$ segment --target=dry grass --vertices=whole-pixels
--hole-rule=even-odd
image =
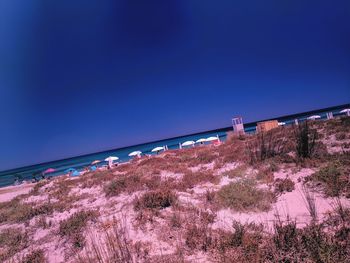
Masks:
[[[89,221],[95,220],[97,217],[97,213],[94,211],[79,211],[81,212],[77,212],[68,218],[60,222],[59,229],[59,235],[66,238],[72,243],[75,248],[82,248],[85,244],[85,238],[83,234],[83,231]]]
[[[20,260],[20,263],[46,263],[47,261],[45,257],[45,254],[43,250],[41,249],[37,249],[32,251],[31,252],[24,256],[24,258]]]
[[[274,184],[275,188],[275,192],[278,194],[282,194],[286,192],[290,192],[294,191],[295,187],[295,183],[290,179],[289,178],[281,179],[279,178],[275,180]]]
[[[8,259],[15,255],[18,252],[29,246],[29,238],[27,233],[18,228],[7,228],[0,232],[0,261],[3,262]]]
[[[229,177],[230,178],[235,178],[240,177],[240,178],[244,177],[248,169],[248,166],[246,165],[240,165],[234,169],[231,170],[224,173],[224,175]]]
[[[137,211],[144,209],[163,209],[171,206],[175,204],[177,200],[177,198],[175,194],[170,190],[166,189],[163,189],[159,190],[147,192],[140,197],[141,198],[136,198],[134,201],[134,209]]]
[[[220,179],[219,177],[214,175],[213,171],[205,170],[200,170],[195,172],[189,171],[185,173],[181,180],[176,187],[180,190],[184,190],[193,188],[195,186],[200,184],[209,182],[215,184],[219,183]]]
[[[54,205],[50,202],[39,205],[24,203],[18,197],[8,202],[0,203],[0,223],[17,223],[26,222],[31,219],[39,215],[49,215],[53,213],[54,209]]]
[[[263,161],[267,159],[287,153],[290,151],[291,139],[288,135],[287,128],[281,127],[280,128],[276,128],[267,132],[261,132],[253,136],[247,141],[246,148],[247,154],[249,157],[250,163],[253,164]]]
[[[88,245],[85,250],[77,255],[77,263],[110,263],[112,262],[121,263],[152,262],[153,261],[149,261],[149,253],[147,247],[140,242],[136,242],[134,245],[129,239],[128,234],[125,227],[121,224],[115,221],[110,229],[106,229],[103,234],[101,239],[97,239],[96,236],[90,236],[90,241]]]

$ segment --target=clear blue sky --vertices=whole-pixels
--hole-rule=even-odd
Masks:
[[[0,170],[73,156],[195,132],[229,126],[231,117],[237,114],[244,116],[245,122],[350,102],[350,1],[260,0],[237,1],[181,0],[138,1],[134,0],[77,1],[1,0],[0,8]]]

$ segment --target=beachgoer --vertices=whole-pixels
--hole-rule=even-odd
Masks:
[[[109,159],[108,164],[108,169],[111,169],[112,167],[113,161]]]

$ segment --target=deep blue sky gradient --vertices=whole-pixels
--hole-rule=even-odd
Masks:
[[[329,1],[273,0],[262,1],[164,0],[47,1],[1,0],[0,8],[0,170],[73,156],[190,133],[229,126],[231,117],[238,114],[243,116],[246,122],[346,103],[350,102],[350,0]]]

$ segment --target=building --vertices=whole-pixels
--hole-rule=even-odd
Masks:
[[[278,126],[278,121],[276,120],[268,120],[270,121],[258,122],[257,125],[257,132],[266,132],[270,130],[278,127],[279,125]]]
[[[243,134],[245,133],[244,128],[242,117],[236,117],[232,119],[232,124],[234,133]]]

